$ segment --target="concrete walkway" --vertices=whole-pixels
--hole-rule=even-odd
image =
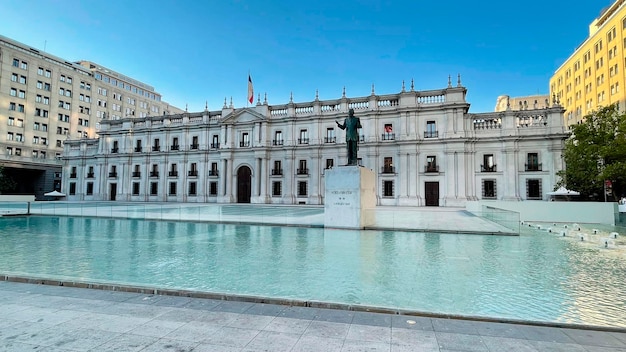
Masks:
[[[2,281],[0,285],[0,351],[28,351],[33,350],[50,352],[73,351],[211,351],[215,352],[246,351],[384,351],[389,352],[412,351],[444,352],[461,351],[529,351],[606,352],[626,351],[626,333],[622,332],[471,321],[277,305],[169,296],[157,296],[133,293],[18,283]]]

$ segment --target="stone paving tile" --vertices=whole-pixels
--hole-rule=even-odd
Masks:
[[[167,334],[164,338],[178,340],[182,340],[187,341],[196,342],[200,343],[207,339],[211,335],[215,333],[222,327],[206,323],[194,321],[186,324]]]
[[[77,329],[53,338],[48,341],[52,347],[56,347],[79,351],[88,351],[115,338],[121,334],[118,333],[92,329]]]
[[[530,341],[529,339],[528,343],[532,346],[538,351],[545,352],[588,352],[583,346],[576,344],[560,343],[556,342],[538,341]]]
[[[401,328],[415,330],[434,331],[434,330],[431,318],[423,317],[412,316],[400,315],[394,315],[391,319],[393,328]]]
[[[4,329],[0,330],[0,338],[3,340],[14,340],[28,343],[37,344],[48,345],[46,338],[62,334],[67,331],[65,329],[41,323],[25,322],[12,325]]]
[[[392,315],[386,314],[367,312],[354,312],[352,324],[367,325],[387,327],[391,327],[392,319]]]
[[[302,336],[293,347],[292,352],[317,352],[321,351],[330,352],[340,352],[344,342],[344,339],[327,338],[316,336],[310,336]]]
[[[389,344],[391,343],[391,327],[384,327],[367,325],[363,325],[351,324],[347,334],[346,339],[363,341],[372,342],[377,342]]]
[[[434,332],[439,345],[440,349],[464,351],[471,352],[490,352],[484,343],[481,336],[455,333],[441,332]]]
[[[156,342],[159,339],[155,337],[144,336],[132,334],[122,334],[114,338],[97,347],[97,352],[109,352],[107,351],[116,352],[120,351],[131,352],[140,351],[152,344]]]
[[[223,346],[218,345],[204,344],[202,343],[198,345],[193,349],[193,352],[240,352],[241,348],[237,347]]]
[[[440,350],[438,346],[432,347],[427,347],[408,345],[401,345],[391,344],[391,352],[440,352],[445,350]]]
[[[174,351],[179,352],[190,352],[194,350],[198,343],[186,341],[177,340],[173,340],[164,338],[158,340],[141,351],[142,352],[170,352]]]
[[[432,318],[433,329],[438,332],[446,332],[464,334],[478,335],[479,334],[474,321],[457,320],[437,318]]]
[[[216,307],[222,303],[222,301],[209,299],[192,299],[187,303],[182,307],[184,307],[189,309],[204,310],[212,310]]]
[[[207,315],[207,311],[189,309],[185,308],[177,308],[169,310],[166,308],[164,313],[159,315],[154,319],[162,320],[182,322],[197,321],[202,321],[203,317]]]
[[[312,321],[303,334],[303,335],[308,336],[316,336],[330,338],[334,338],[345,339],[349,330],[350,324],[339,323],[319,321]]]
[[[246,314],[242,314],[225,325],[232,327],[260,330],[264,330],[265,328],[274,318],[273,316],[250,315]]]
[[[224,312],[239,313],[243,313],[254,305],[254,303],[249,302],[227,301],[220,301],[222,302],[211,310],[215,311]]]
[[[517,325],[489,322],[475,322],[474,325],[478,333],[483,336],[507,337],[510,338],[525,339],[526,337],[517,327]]]
[[[225,326],[241,316],[241,314],[226,312],[220,312],[208,311],[202,315],[199,321],[210,323],[216,325]]]
[[[91,312],[94,308],[98,307],[100,308],[108,306],[115,303],[108,301],[78,298],[74,298],[72,299],[67,299],[63,302],[59,302],[58,308],[61,309],[81,311],[87,311]]]
[[[533,326],[521,325],[516,328],[522,332],[526,339],[530,340],[543,341],[565,343],[577,343],[560,329],[561,328]]]
[[[83,311],[63,310],[34,307],[25,310],[17,311],[6,315],[6,317],[11,319],[43,323],[54,325],[78,318],[88,313]]]
[[[352,340],[346,339],[342,347],[341,352],[365,352],[363,351],[372,352],[390,352],[390,345],[386,343],[366,341],[356,340]]]
[[[280,352],[282,351],[289,352],[297,342],[301,335],[299,334],[287,333],[268,331],[260,331],[245,347],[242,351],[248,351],[252,352],[257,351]]]
[[[123,317],[107,315],[101,315],[98,320],[93,321],[97,324],[94,328],[106,331],[122,333],[128,332],[139,327],[147,323],[152,319],[147,318],[131,317]]]
[[[147,322],[129,331],[129,333],[145,336],[149,336],[154,337],[161,338],[185,324],[184,322],[171,321],[154,319]]]
[[[309,308],[305,307],[293,306],[294,307],[289,307],[282,311],[279,316],[288,318],[292,318],[308,320],[313,320],[317,314],[318,308]]]
[[[614,348],[610,347],[594,346],[585,346],[585,350],[588,352],[626,352],[626,348]]]
[[[270,331],[290,333],[303,334],[310,324],[310,320],[295,319],[293,318],[275,317],[269,324],[263,328],[263,330]]]
[[[400,329],[392,328],[391,333],[391,343],[397,345],[409,345],[426,349],[438,348],[438,344],[436,336],[434,331],[425,331],[405,329]]]
[[[5,352],[13,352],[36,351],[40,351],[46,347],[42,347],[35,345],[29,344],[24,342],[16,341],[5,341],[0,346],[0,351]]]
[[[261,315],[268,316],[277,316],[283,311],[288,308],[287,306],[270,304],[257,303],[244,312],[247,314]]]
[[[314,320],[318,321],[322,321],[348,324],[352,323],[353,318],[355,312],[351,311],[338,310],[332,309],[318,309],[316,314]]]
[[[593,331],[577,329],[562,329],[562,331],[579,344],[583,345],[594,346],[608,347],[619,348],[626,348],[626,343],[618,339],[608,332],[598,331]]]
[[[500,351],[523,352],[538,352],[538,350],[527,341],[529,340],[522,339],[518,339],[501,337],[483,336],[482,340],[489,350],[490,351]]]
[[[243,348],[255,337],[259,334],[259,330],[246,329],[227,327],[223,327],[215,333],[210,336],[204,340],[204,343],[211,344],[220,345]]]

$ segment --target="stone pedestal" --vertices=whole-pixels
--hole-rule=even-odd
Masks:
[[[324,226],[330,228],[337,228],[360,229],[375,224],[374,209],[376,205],[376,178],[373,171],[359,166],[340,166],[325,171]]]

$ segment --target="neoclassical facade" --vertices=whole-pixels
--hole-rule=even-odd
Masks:
[[[468,112],[470,104],[466,100],[466,91],[459,81],[455,87],[449,80],[447,88],[427,91],[402,90],[399,94],[376,95],[373,86],[371,96],[350,98],[344,94],[339,99],[272,105],[260,99],[254,107],[240,108],[225,104],[221,110],[101,121],[98,139],[67,140],[64,147],[63,188],[68,200],[98,200],[221,203],[324,204],[324,170],[343,165],[347,162],[345,136],[334,121],[342,122],[350,109],[354,109],[362,124],[358,154],[359,164],[375,171],[377,178],[377,205],[412,206],[464,206],[467,200],[489,199],[500,200],[546,200],[545,193],[552,190],[556,181],[555,173],[563,168],[562,153],[567,135],[561,106],[553,105],[545,108],[472,114]]]

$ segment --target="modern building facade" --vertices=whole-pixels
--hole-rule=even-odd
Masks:
[[[226,203],[324,204],[324,170],[347,164],[347,152],[344,132],[338,129],[335,121],[342,122],[352,108],[362,124],[358,154],[359,164],[375,171],[377,179],[377,204],[400,206],[464,206],[466,201],[482,199],[507,200],[546,199],[545,192],[551,191],[556,181],[555,173],[563,168],[562,153],[567,132],[563,122],[563,108],[556,104],[536,109],[470,114],[465,89],[459,79],[455,87],[449,80],[447,88],[427,91],[403,91],[397,94],[376,95],[372,86],[372,95],[363,97],[346,97],[345,92],[339,99],[274,105],[259,100],[255,107],[243,108],[225,105],[221,110],[101,121],[100,138],[68,140],[64,146],[63,190],[70,200],[93,200]]]
[[[589,36],[557,70],[550,80],[550,89],[551,95],[555,96],[566,109],[565,114],[566,124],[570,125],[582,122],[583,117],[602,106],[618,103],[622,112],[626,106],[625,76],[626,60],[625,50],[626,46],[626,0],[617,0],[609,7],[603,10],[600,14],[589,26]]]
[[[4,165],[6,174],[18,181],[19,188],[16,193],[34,194],[40,200],[45,192],[61,188],[61,177],[63,144],[67,139],[92,138],[97,137],[99,122],[104,118],[134,117],[183,112],[160,100],[161,96],[150,86],[90,62],[71,62],[7,38],[0,35],[0,149],[0,165]]]

